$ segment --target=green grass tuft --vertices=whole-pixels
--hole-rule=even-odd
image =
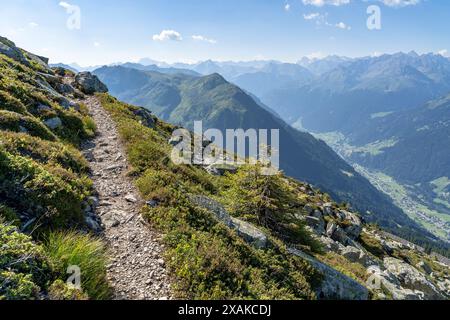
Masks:
[[[62,279],[67,273],[68,266],[78,266],[81,271],[81,285],[82,291],[88,295],[90,299],[97,300],[106,299],[110,298],[111,290],[106,277],[106,266],[108,262],[107,251],[104,243],[100,240],[92,236],[71,232],[68,233],[56,232],[49,235],[45,245],[46,252],[55,271]]]

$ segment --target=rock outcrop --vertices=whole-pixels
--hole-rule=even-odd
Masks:
[[[15,43],[11,41],[6,38],[0,36],[0,53],[5,55],[12,59],[25,65],[30,66],[29,62],[26,58],[24,54],[20,49],[16,47]]]
[[[289,250],[292,254],[300,257],[306,260],[314,267],[322,273],[324,277],[321,285],[317,288],[316,292],[318,299],[339,300],[367,300],[369,296],[369,292],[367,288],[354,280],[312,257],[296,249],[290,248]]]
[[[89,72],[81,72],[76,75],[75,79],[75,83],[78,88],[85,94],[104,93],[108,92],[108,89],[105,84],[102,83],[98,78],[98,77]]]
[[[395,258],[389,257],[390,258],[385,258],[383,262],[388,271],[394,275],[400,282],[402,287],[411,290],[415,292],[421,292],[423,297],[431,300],[444,299],[444,297],[440,294],[438,290],[426,277],[426,276],[410,265],[406,263]]]
[[[215,218],[219,221],[223,223],[230,228],[236,231],[237,234],[248,243],[254,246],[255,248],[260,249],[267,247],[268,243],[268,239],[264,232],[252,224],[237,218],[231,217],[226,211],[222,205],[216,201],[208,197],[200,195],[190,195],[189,198],[191,202],[198,206],[203,208],[214,214]]]

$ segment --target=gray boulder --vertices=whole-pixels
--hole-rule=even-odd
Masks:
[[[81,72],[77,74],[75,78],[75,82],[77,86],[82,92],[86,94],[103,93],[108,92],[108,89],[105,84],[104,84],[100,81],[98,77],[89,72]]]
[[[232,220],[232,228],[236,230],[237,234],[244,239],[244,240],[258,249],[266,248],[268,243],[267,237],[263,232],[253,225],[249,223],[239,219],[235,218],[231,218]]]
[[[6,38],[0,36],[0,54],[3,54],[16,61],[24,64],[28,66],[30,66],[30,64],[23,53],[20,49],[16,47],[15,43],[11,41]]]
[[[339,226],[338,226],[333,222],[329,222],[326,229],[326,235],[332,239],[339,242],[345,246],[350,242],[350,240],[345,231]]]
[[[46,126],[53,130],[58,128],[62,126],[63,125],[61,119],[59,117],[56,117],[49,119],[44,122]]]
[[[351,224],[344,229],[348,236],[352,239],[357,239],[360,235],[362,231],[362,223],[360,218],[355,214],[345,210],[340,210],[341,214],[345,215],[344,216],[345,221],[346,221]]]
[[[134,114],[142,119],[141,122],[143,125],[149,128],[155,128],[156,124],[156,120],[155,119],[152,115],[151,112],[145,109],[141,108],[138,109],[133,111]]]
[[[230,216],[221,204],[214,200],[208,197],[201,195],[189,195],[189,200],[194,204],[209,211],[214,214],[215,218],[219,221],[223,223],[230,228],[235,230],[240,237],[250,244],[259,249],[267,247],[268,241],[267,236],[260,230],[255,226],[250,223],[243,221],[239,219],[230,217]]]
[[[367,300],[369,295],[368,289],[354,280],[343,274],[301,251],[293,248],[288,248],[289,252],[294,255],[298,256],[309,262],[316,269],[323,274],[324,278],[321,284],[316,290],[316,294],[319,299],[330,300]]]
[[[346,258],[351,262],[355,263],[359,263],[365,267],[369,267],[375,265],[377,265],[377,262],[373,259],[365,252],[355,247],[351,246],[346,246],[348,247],[341,247],[339,251],[340,254]]]
[[[378,266],[373,266],[368,268],[368,272],[370,275],[366,283],[366,284],[373,292],[378,293],[379,297],[383,299],[387,299],[384,293],[385,290],[389,293],[393,300],[424,300],[424,294],[423,292],[402,287],[400,281],[392,273],[387,270],[382,271]]]
[[[208,197],[201,195],[189,195],[189,200],[196,205],[205,209],[213,213],[217,220],[222,222],[229,227],[233,227],[232,221],[230,216],[222,205],[216,201]]]
[[[388,271],[392,273],[400,282],[402,287],[416,291],[424,292],[424,299],[429,300],[444,299],[444,297],[439,291],[434,284],[433,284],[427,279],[425,275],[410,265],[400,260],[390,257],[386,257],[388,258],[384,258],[384,265]]]
[[[323,219],[317,217],[311,216],[306,216],[305,219],[306,219],[306,223],[318,234],[320,235],[325,233],[325,223]]]

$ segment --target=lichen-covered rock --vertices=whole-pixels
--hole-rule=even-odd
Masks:
[[[108,89],[105,84],[104,84],[100,81],[98,77],[89,72],[81,72],[77,74],[75,78],[75,82],[77,86],[83,93],[88,94],[100,93],[104,93],[108,92]]]
[[[134,114],[142,119],[141,122],[143,125],[149,128],[155,128],[156,124],[155,116],[154,118],[151,113],[151,112],[145,109],[141,108],[138,109],[133,111]]]
[[[317,297],[320,299],[351,300],[367,300],[369,295],[368,289],[354,280],[312,257],[296,249],[290,248],[289,252],[304,259],[323,274],[324,278],[320,285],[316,290]]]
[[[400,260],[390,257],[384,258],[384,265],[387,269],[390,272],[399,280],[403,288],[411,289],[411,290],[423,292],[424,296],[424,299],[429,300],[444,299],[443,295],[439,291],[426,277],[426,276],[416,269],[410,265]]]
[[[18,48],[16,46],[14,43],[6,38],[0,36],[0,54],[3,54],[14,60],[24,64],[28,66],[30,66],[30,64],[27,60],[22,51]]]
[[[346,258],[351,262],[356,263],[358,263],[364,266],[364,267],[368,267],[377,264],[375,260],[370,257],[367,253],[355,247],[351,246],[346,246],[348,247],[342,247],[339,251],[340,254]]]
[[[252,224],[242,220],[236,218],[232,218],[232,228],[236,230],[237,234],[241,237],[247,242],[254,246],[256,248],[261,249],[267,247],[268,241],[267,237],[264,232],[263,232]]]
[[[362,231],[362,222],[360,218],[355,214],[351,212],[344,210],[340,210],[340,211],[344,216],[345,221],[349,224],[349,225],[344,228],[344,230],[351,239],[357,239],[360,235]]]
[[[307,224],[319,235],[324,233],[325,231],[325,223],[323,219],[312,216],[307,216],[306,219]]]
[[[332,239],[339,242],[345,246],[349,243],[350,240],[346,233],[341,227],[337,225],[333,222],[329,222],[326,229],[326,235]]]
[[[231,227],[233,224],[230,216],[222,205],[216,201],[208,197],[201,195],[189,195],[189,200],[196,205],[205,209],[213,213],[215,217],[229,227]]]
[[[59,117],[55,117],[50,119],[49,119],[45,121],[44,122],[46,126],[53,130],[61,127],[62,126],[62,122],[60,118]]]

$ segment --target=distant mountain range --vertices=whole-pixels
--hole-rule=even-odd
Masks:
[[[294,129],[275,114],[257,102],[247,92],[227,81],[218,74],[203,76],[194,76],[183,73],[175,74],[140,70],[118,66],[116,67],[102,67],[94,72],[108,87],[113,95],[123,101],[144,107],[154,112],[158,117],[175,124],[179,124],[192,129],[194,120],[203,120],[204,128],[217,128],[223,130],[233,128],[280,129],[280,138],[281,168],[290,176],[309,182],[327,192],[336,200],[349,202],[364,215],[368,221],[377,222],[393,232],[409,238],[429,239],[431,235],[419,227],[398,208],[391,203],[390,199],[375,188],[323,142],[306,133]],[[303,72],[303,66],[295,69]]]

